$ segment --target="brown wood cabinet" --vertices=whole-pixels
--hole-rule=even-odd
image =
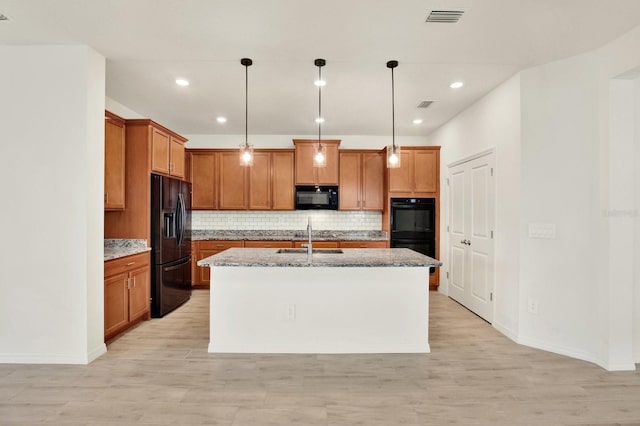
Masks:
[[[388,241],[340,241],[339,246],[341,248],[388,248]]]
[[[385,157],[383,151],[367,151],[349,150],[340,152],[340,191],[339,210],[365,210],[382,211],[384,207],[384,167]]]
[[[206,151],[204,152],[190,152],[191,160],[192,200],[192,210],[214,210],[219,208],[218,168],[219,154],[215,152]]]
[[[313,248],[338,248],[339,246],[339,242],[337,241],[312,241],[312,244]],[[296,248],[301,248],[307,244],[309,242],[305,241],[294,241],[293,243],[293,247]]]
[[[104,262],[104,328],[105,342],[112,339],[141,321],[149,318],[150,308],[150,276],[149,253],[142,253]]]
[[[244,242],[244,248],[293,248],[293,241],[280,241],[272,240],[274,241],[266,240],[248,240]]]
[[[126,153],[125,175],[126,183],[126,190],[125,197],[126,209],[121,211],[105,211],[104,222],[104,238],[123,238],[151,240],[150,233],[150,191],[151,173],[160,172],[151,165],[159,168],[161,163],[160,159],[165,157],[163,153],[166,148],[170,153],[171,141],[184,145],[186,139],[149,119],[134,119],[125,121]],[[184,177],[174,174],[180,169],[184,174],[184,164],[180,166],[168,166],[163,170],[172,169],[163,173],[170,176],[173,171],[173,177]],[[184,153],[181,160],[184,161]],[[164,142],[168,141],[169,145]]]
[[[318,144],[318,140],[308,140],[294,139],[293,142],[295,146],[295,185],[339,185],[339,153],[338,148],[341,140],[323,140],[322,143],[326,149],[327,158],[325,167],[313,167],[313,159],[315,150]]]
[[[254,152],[254,164],[250,167],[249,174],[249,210],[294,210],[294,155],[293,151],[261,151],[259,152]]]
[[[196,250],[192,254],[192,271],[197,271],[192,274],[192,287],[197,288],[209,288],[210,284],[210,267],[197,267],[197,261],[221,252],[229,248],[240,247],[244,247],[244,241],[240,240],[196,240]]]
[[[192,210],[294,210],[294,150],[254,150],[254,164],[249,167],[240,165],[237,150],[189,150],[192,182]]]
[[[151,170],[154,172],[184,179],[185,175],[185,160],[184,145],[186,139],[165,129],[155,126],[152,128],[151,149]]]
[[[125,120],[109,111],[105,111],[105,159],[104,196],[104,210],[125,210]]]
[[[401,147],[401,168],[392,169],[388,169],[388,190],[391,196],[429,196],[436,196],[439,190],[439,157],[440,147]]]

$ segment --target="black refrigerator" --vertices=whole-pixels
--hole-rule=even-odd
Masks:
[[[158,318],[164,316],[187,301],[191,295],[191,184],[180,180],[159,175],[151,174],[151,275],[151,317]]]

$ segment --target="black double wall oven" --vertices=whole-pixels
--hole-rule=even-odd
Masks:
[[[391,198],[391,239],[390,244],[392,248],[408,248],[428,256],[435,258],[436,242],[435,234],[436,220],[436,202],[435,198]]]

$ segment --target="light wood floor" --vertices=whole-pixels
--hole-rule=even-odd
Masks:
[[[0,425],[127,425],[219,425],[248,426],[273,425],[548,425],[640,425],[640,371],[611,373],[591,364],[516,345],[460,306],[442,295],[431,293],[431,355],[213,355],[206,352],[208,341],[208,291],[195,291],[190,302],[165,318],[144,323],[109,346],[109,353],[87,366],[34,365],[0,365]]]

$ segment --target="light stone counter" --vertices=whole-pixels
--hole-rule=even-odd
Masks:
[[[305,253],[279,253],[280,249],[268,248],[232,248],[220,253],[198,261],[198,266],[234,266],[263,267],[435,267],[443,265],[439,261],[406,248],[374,249],[340,249],[342,253],[331,253],[332,249],[315,249],[313,255],[309,256]]]
[[[116,259],[127,256],[141,253],[151,251],[151,247],[147,247],[147,241],[143,239],[104,239],[104,261]]]
[[[296,241],[303,241],[307,239],[307,234],[305,230],[193,230],[191,236],[193,240],[263,240]],[[313,241],[388,241],[389,238],[387,233],[383,231],[371,231],[365,230],[343,231],[318,230],[312,232],[312,237]]]

